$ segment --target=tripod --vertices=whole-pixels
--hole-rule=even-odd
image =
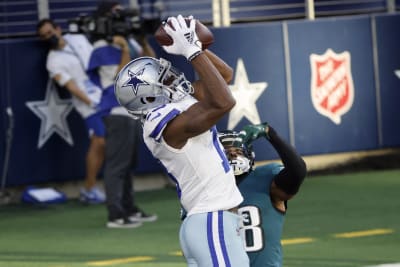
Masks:
[[[7,178],[9,162],[10,155],[12,143],[13,134],[14,122],[13,113],[11,107],[6,107],[6,111],[8,118],[9,123],[8,128],[6,132],[6,143],[4,157],[3,170],[1,179],[0,190],[0,205],[4,205],[10,203],[11,199],[10,193],[6,191],[5,187]]]

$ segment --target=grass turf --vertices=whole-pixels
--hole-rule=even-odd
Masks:
[[[179,220],[179,206],[174,189],[165,189],[137,193],[137,202],[146,212],[157,213],[159,217],[158,221],[133,229],[109,229],[105,227],[106,211],[104,206],[84,206],[76,201],[70,201],[65,204],[47,206],[11,205],[0,207],[0,267],[85,267],[89,266],[182,267],[187,265],[179,253],[180,249],[178,240]],[[357,267],[394,262],[400,262],[400,202],[399,198],[400,180],[400,170],[387,171],[365,172],[349,174],[309,177],[304,183],[298,195],[289,202],[283,239],[288,241],[299,238],[308,238],[312,242],[284,245],[284,267]],[[338,238],[334,234],[372,230],[383,229],[381,234],[368,231],[366,236],[347,238]]]

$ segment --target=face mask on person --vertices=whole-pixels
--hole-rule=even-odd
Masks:
[[[58,47],[59,41],[59,37],[57,37],[54,33],[50,38],[45,40],[50,49],[56,49]]]

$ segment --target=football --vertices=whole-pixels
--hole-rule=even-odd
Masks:
[[[211,31],[203,24],[198,20],[196,20],[195,26],[195,30],[197,35],[199,39],[202,43],[202,50],[207,49],[214,41],[214,37]],[[173,40],[172,39],[166,32],[163,26],[164,25],[160,25],[156,31],[154,35],[155,38],[158,43],[162,46],[168,46],[173,44]],[[185,19],[185,20],[189,26],[190,19],[186,18]],[[169,22],[168,24],[172,27],[172,26]]]

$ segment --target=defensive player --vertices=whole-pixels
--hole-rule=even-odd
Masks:
[[[195,30],[195,20],[191,19],[189,27],[181,15],[167,19],[174,28],[165,23],[164,28],[174,41],[172,45],[163,47],[167,53],[185,56],[191,63],[200,78],[193,85],[185,79],[184,74],[173,67],[168,60],[146,57],[133,60],[123,68],[116,79],[115,90],[118,101],[133,115],[142,119],[144,141],[151,152],[163,164],[170,176],[176,183],[181,204],[188,214],[180,229],[180,243],[189,267],[225,266],[240,267],[249,266],[249,260],[239,233],[240,219],[236,212],[236,208],[243,199],[235,183],[235,178],[218,139],[215,124],[236,104],[223,77],[215,65],[225,66],[227,72],[233,71],[221,59],[209,52],[203,52]],[[201,94],[198,100],[189,94],[194,92]]]
[[[293,147],[282,140],[273,128],[266,123],[257,125],[247,125],[241,132],[227,131],[219,133],[219,138],[225,149],[226,154],[235,174],[239,188],[244,198],[239,209],[239,213],[243,218],[243,224],[242,233],[245,239],[246,249],[250,259],[250,267],[282,267],[282,257],[281,238],[285,215],[287,208],[287,201],[297,193],[306,175],[306,164]],[[283,164],[274,163],[253,167],[254,161],[254,153],[251,146],[251,142],[261,137],[266,138],[279,154]]]

